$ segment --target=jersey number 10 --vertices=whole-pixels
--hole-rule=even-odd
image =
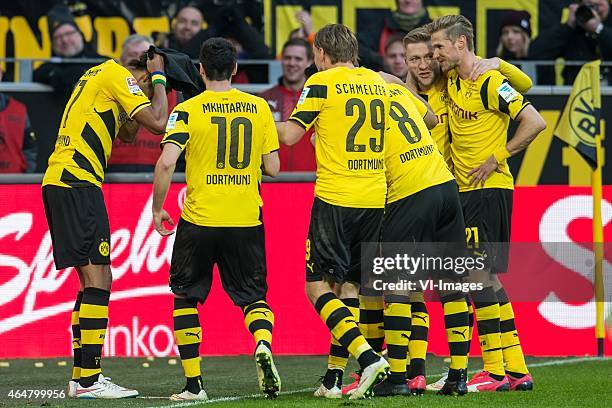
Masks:
[[[246,169],[250,163],[252,140],[252,123],[249,119],[242,117],[236,117],[230,123],[230,144],[229,165],[235,169]],[[217,162],[217,168],[222,169],[226,167],[227,154],[227,118],[223,117],[211,117],[211,123],[218,126],[218,139]],[[240,137],[242,127],[243,141],[242,146],[243,150],[242,155],[242,160],[239,160],[239,155]]]

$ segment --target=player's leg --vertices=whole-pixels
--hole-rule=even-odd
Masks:
[[[84,250],[79,243],[83,238],[73,239],[71,229],[83,223],[79,217],[83,212],[71,211],[77,206],[79,199],[72,196],[80,195],[79,191],[55,186],[43,186],[42,191],[42,199],[53,246],[53,253],[55,264],[58,269],[88,262],[78,255]],[[71,379],[68,384],[68,396],[72,398],[76,397],[76,392],[81,372],[81,336],[79,320],[79,314],[85,283],[82,273],[75,267],[79,280],[80,288],[77,294],[71,317],[73,356],[73,366]]]
[[[81,351],[81,336],[79,318],[80,305],[81,305],[84,287],[84,279],[81,273],[76,269],[77,273],[79,277],[80,287],[79,291],[77,295],[71,316],[72,345],[73,353],[73,363],[72,376],[68,386],[68,396],[72,398],[76,397],[76,391],[78,383],[80,379],[81,365],[82,358]]]
[[[411,318],[412,326],[408,350],[409,357],[408,361],[407,374],[408,384],[412,394],[421,395],[425,391],[426,385],[426,356],[428,345],[429,315],[422,291],[410,292]]]
[[[493,210],[500,221],[497,233],[499,245],[496,252],[493,278],[493,285],[500,307],[500,321],[501,341],[506,373],[510,382],[510,390],[533,390],[533,380],[527,368],[518,333],[515,325],[513,308],[503,287],[496,274],[505,273],[508,269],[510,236],[511,230],[511,219],[513,199],[513,190],[500,190],[495,190],[495,197],[491,201],[497,203]]]
[[[489,208],[492,204],[490,194],[492,189],[483,189],[459,193],[465,220],[467,245],[473,256],[487,255],[485,269],[471,271],[464,281],[470,283],[481,283],[484,289],[471,292],[470,295],[474,303],[474,308],[484,366],[483,370],[474,376],[468,383],[468,390],[473,392],[496,391],[505,391],[509,389],[509,384],[503,366],[503,354],[501,346],[500,317],[499,304],[493,286],[491,275],[492,262],[490,256],[493,252],[492,242],[496,242],[491,227],[499,222],[499,218],[492,219]]]
[[[351,247],[357,226],[367,229],[375,228],[374,235],[379,233],[383,209],[356,209],[337,207],[315,198],[313,205],[306,249],[306,294],[321,318],[325,322],[333,337],[355,357],[363,371],[359,386],[350,398],[360,398],[371,394],[373,386],[385,376],[388,365],[384,359],[374,352],[360,332],[351,312],[339,298],[335,295],[329,282],[343,283],[347,281],[358,282],[361,276],[350,277],[351,255]],[[319,395],[328,397],[339,398],[338,392],[331,395]],[[376,220],[379,224],[373,227],[369,224],[376,224]],[[377,218],[373,222],[368,218]],[[319,389],[315,395],[321,394]]]
[[[439,290],[439,296],[444,310],[444,320],[451,361],[447,378],[439,393],[445,395],[463,395],[467,393],[467,372],[469,345],[469,313],[464,292],[449,290]],[[443,203],[442,210],[438,215],[438,219],[435,236],[435,240],[437,247],[436,251],[442,258],[464,259],[466,255],[465,234],[465,224],[457,187],[454,180],[435,187],[435,192],[438,193]],[[433,271],[433,274],[445,282],[454,283],[460,282],[466,271],[460,269],[450,271]]]
[[[236,306],[240,307],[243,312],[245,326],[253,336],[255,344],[255,350],[254,354],[258,379],[259,388],[266,398],[276,398],[281,390],[281,379],[275,366],[272,354],[272,334],[274,323],[274,313],[266,301],[267,289],[267,276],[265,246],[264,225],[250,227],[231,227],[217,228],[216,248],[220,276],[223,287]]]
[[[175,401],[196,400],[207,400],[207,395],[203,388],[203,382],[201,372],[200,346],[203,339],[203,335],[196,303],[203,303],[208,296],[212,283],[212,272],[215,260],[214,245],[214,236],[210,228],[194,225],[180,218],[177,228],[173,249],[169,281],[170,287],[175,296],[172,315],[173,315],[174,334],[185,377],[186,384],[181,392],[171,395],[170,399]]]
[[[332,336],[331,337],[330,351],[328,357],[328,363],[327,370],[323,378],[321,392],[325,394],[333,394],[337,396],[339,388],[344,392],[342,385],[343,375],[346,368],[349,356],[348,350],[340,344],[341,343]],[[347,283],[334,285],[334,292],[338,297],[350,311],[356,323],[359,324],[360,318],[360,314],[358,294],[359,290],[355,284]]]
[[[388,293],[385,294],[384,323],[384,333],[387,350],[387,357],[390,367],[390,372],[388,377],[374,388],[374,395],[379,396],[410,395],[410,393],[406,379],[406,372],[408,347],[411,331],[411,307],[409,299],[408,292]]]

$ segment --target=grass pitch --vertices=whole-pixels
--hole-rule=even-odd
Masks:
[[[405,397],[383,398],[357,401],[316,399],[312,395],[320,375],[325,372],[326,356],[279,356],[275,360],[283,381],[283,392],[278,399],[271,401],[262,399],[258,394],[254,360],[249,356],[233,357],[204,357],[203,362],[203,374],[206,390],[211,400],[205,404],[185,402],[181,403],[171,402],[167,398],[170,394],[181,390],[184,384],[179,359],[175,365],[170,365],[167,358],[153,359],[104,359],[104,374],[113,377],[121,385],[138,389],[142,397],[137,399],[108,401],[94,400],[8,398],[9,391],[38,390],[64,390],[70,374],[70,360],[51,359],[47,360],[9,360],[0,365],[0,407],[26,406],[73,407],[177,407],[209,405],[232,408],[265,407],[402,407],[406,406],[431,407],[443,405],[447,407],[465,407],[502,406],[506,407],[547,406],[605,407],[609,404],[612,385],[612,359],[567,358],[563,359],[529,359],[528,363],[535,380],[535,390],[531,392],[522,392],[470,394],[464,397],[444,397],[429,393],[422,397]],[[441,358],[429,357],[427,363],[428,381],[435,380],[443,373],[445,364]],[[469,367],[474,370],[481,367],[480,359],[472,359]]]

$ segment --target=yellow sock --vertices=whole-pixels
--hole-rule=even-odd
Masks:
[[[499,321],[500,317],[500,311],[499,304],[495,301],[496,297],[492,288],[486,288],[479,292],[474,293],[473,297],[480,344],[484,366],[484,370],[492,374],[500,376],[505,376],[505,372],[503,364],[503,355],[501,345],[501,338]]]
[[[408,378],[413,378],[420,375],[425,375],[425,363],[428,344],[428,339],[429,317],[427,309],[422,292],[410,292],[411,316],[412,327],[408,349],[410,358],[409,361]]]
[[[347,349],[345,348],[332,336],[331,341],[330,350],[328,358],[328,370],[338,369],[344,371],[348,361],[349,354]],[[359,322],[360,313],[359,306],[359,300],[356,298],[341,299],[345,306],[349,309],[355,320],[355,322]]]
[[[359,300],[360,314],[359,329],[375,352],[382,352],[385,338],[383,318],[384,312],[383,313],[384,305],[382,296],[368,296],[360,295]]]
[[[469,344],[468,335],[469,337],[469,322],[468,307],[464,297],[460,294],[452,295],[445,298],[441,298],[443,305],[445,326],[451,359],[450,366],[451,369],[467,369]]]
[[[518,333],[515,326],[513,309],[511,304],[508,299],[504,289],[502,288],[496,292],[500,307],[500,322],[501,340],[503,355],[503,359],[506,365],[506,372],[514,377],[521,377],[529,372],[526,365]]]
[[[196,302],[192,302],[182,298],[175,298],[173,316],[175,337],[185,376],[188,381],[201,378],[200,354],[199,350],[202,339],[202,331],[196,306]]]
[[[274,322],[274,314],[265,300],[260,300],[249,305],[243,308],[244,318],[245,325],[254,338],[256,345],[262,342],[269,348],[271,349],[272,339],[272,333]]]
[[[411,307],[410,303],[387,303],[384,312],[384,335],[388,353],[387,357],[390,367],[390,373],[405,377],[407,362],[407,355],[411,329]]]
[[[329,292],[320,296],[315,303],[315,308],[323,321],[325,322],[333,337],[337,339],[339,343],[347,349],[352,356],[358,359],[366,352],[372,350],[366,340],[361,334],[355,322],[354,317],[348,308],[333,293]]]

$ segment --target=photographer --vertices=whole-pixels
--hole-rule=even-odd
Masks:
[[[600,58],[604,60],[612,60],[612,18],[610,18],[610,0],[578,0],[569,6],[569,12],[568,21],[564,24],[560,24],[540,34],[530,45],[529,54],[530,59],[543,59],[552,60],[561,57],[568,61],[590,61]],[[580,68],[579,66],[566,66],[563,72],[564,84],[571,85]],[[538,84],[554,84],[554,69],[547,68],[545,76],[539,73]],[[610,72],[604,71],[610,82]]]

